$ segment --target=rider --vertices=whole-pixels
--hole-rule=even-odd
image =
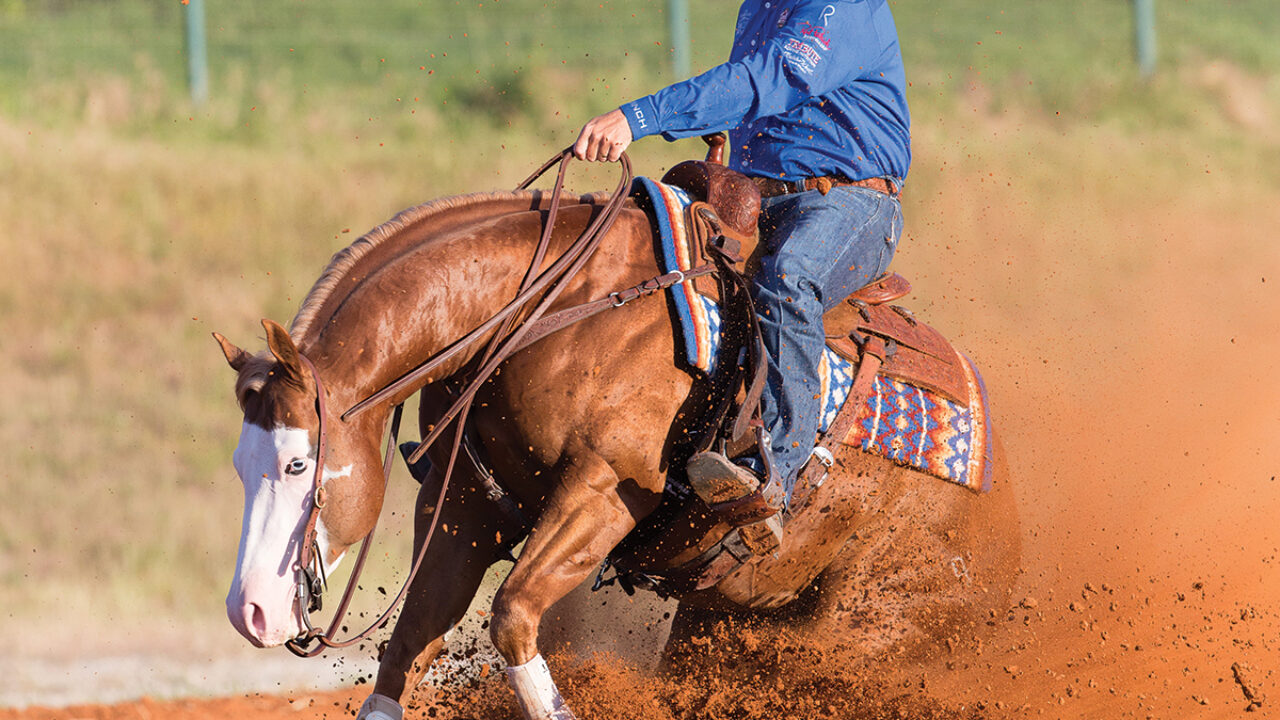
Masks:
[[[763,198],[759,226],[766,253],[752,285],[768,360],[767,386],[762,401],[762,418],[769,435],[775,477],[789,498],[798,474],[813,450],[821,416],[819,364],[824,344],[822,314],[885,271],[894,254],[903,226],[899,196],[911,159],[905,75],[894,22],[886,0],[745,0],[740,9],[729,61],[702,74],[627,103],[586,123],[575,143],[574,155],[583,160],[616,160],[633,140],[658,133],[669,140],[729,130],[730,167],[756,180]],[[759,485],[754,475],[715,453],[691,459],[690,480],[735,485],[743,495]]]

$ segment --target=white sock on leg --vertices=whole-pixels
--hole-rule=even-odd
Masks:
[[[573,720],[574,716],[564,702],[552,678],[545,660],[539,654],[527,663],[517,666],[509,666],[506,670],[508,680],[516,696],[518,703],[528,720]]]
[[[374,693],[369,696],[362,706],[357,716],[357,720],[402,720],[403,714],[403,708],[394,700],[386,696]]]

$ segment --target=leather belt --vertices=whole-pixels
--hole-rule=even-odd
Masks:
[[[765,177],[751,177],[752,182],[759,188],[762,197],[773,197],[816,189],[824,195],[833,187],[846,186],[854,186],[868,188],[891,196],[896,194],[897,186],[891,179],[879,177],[856,180],[849,180],[839,176],[808,177],[798,181],[788,181]]]

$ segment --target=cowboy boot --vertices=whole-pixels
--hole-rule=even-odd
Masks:
[[[761,491],[759,478],[748,469],[732,462],[722,454],[714,451],[694,454],[686,465],[687,477],[692,488],[707,506],[713,506],[745,497],[760,490],[764,500],[764,512],[736,528],[743,542],[754,555],[766,555],[778,551],[782,536],[782,526],[778,511],[783,507],[784,498],[781,489],[776,483],[768,483]]]

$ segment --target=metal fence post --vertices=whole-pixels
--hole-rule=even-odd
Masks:
[[[690,39],[689,18],[687,0],[669,0],[668,7],[670,41],[673,49],[673,68],[676,79],[688,78],[691,72],[690,65]]]
[[[1145,78],[1151,77],[1155,73],[1157,58],[1156,31],[1154,4],[1156,0],[1134,0],[1136,49],[1140,74]]]
[[[198,106],[203,105],[208,98],[208,67],[205,32],[204,0],[185,0],[185,43],[187,58],[187,72],[191,101]]]

